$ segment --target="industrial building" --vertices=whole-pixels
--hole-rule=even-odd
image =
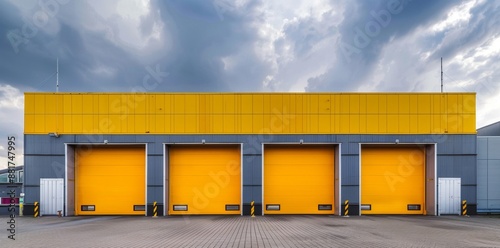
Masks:
[[[469,214],[476,213],[477,198],[476,121],[476,93],[25,93],[25,155],[25,214],[33,213],[33,203],[40,202],[40,215],[53,215],[60,211],[66,216],[81,215],[191,215],[205,214],[226,215],[250,215],[253,208],[255,215],[288,214],[313,214],[344,215],[348,209],[348,215],[387,214],[436,215],[441,214],[460,214],[461,200],[467,200]]]
[[[500,122],[497,122],[481,128],[477,130],[478,139],[477,146],[477,209],[478,213],[500,213]]]

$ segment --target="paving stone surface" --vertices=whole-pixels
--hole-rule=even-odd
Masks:
[[[30,217],[16,217],[16,241],[8,240],[7,222],[9,219],[3,215],[0,219],[4,228],[0,228],[0,247],[500,247],[500,216],[474,216],[468,217],[448,216],[352,216],[348,218],[333,216],[259,216],[254,218],[245,216],[201,216],[179,217],[138,217],[116,216],[90,217],[42,217],[37,219]]]

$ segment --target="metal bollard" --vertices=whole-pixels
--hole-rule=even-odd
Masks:
[[[255,211],[254,201],[252,201],[251,204],[251,217],[255,217],[254,211],[255,213],[254,209]]]
[[[462,216],[468,216],[467,213],[467,202],[468,201],[464,200],[462,202]]]
[[[349,200],[345,200],[344,205],[345,205],[344,208],[344,216],[348,217],[349,215],[348,216],[349,210]]]
[[[157,217],[157,203],[155,200],[153,203],[153,217]]]
[[[39,204],[38,202],[34,202],[34,216],[35,218],[39,217]]]

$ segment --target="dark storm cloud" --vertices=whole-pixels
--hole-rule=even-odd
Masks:
[[[366,82],[373,71],[374,66],[378,63],[382,49],[390,44],[392,40],[405,35],[419,27],[442,17],[443,13],[453,5],[460,4],[460,1],[437,1],[381,0],[379,1],[360,1],[346,5],[344,13],[344,20],[338,27],[342,37],[338,40],[337,49],[334,53],[336,59],[330,70],[323,74],[309,79],[306,90],[311,91],[357,91],[359,86]]]
[[[251,25],[255,20],[257,3],[249,3],[245,8],[245,13],[237,13],[234,8],[222,10],[211,1],[178,1],[158,2],[157,5],[161,12],[164,22],[175,26],[174,41],[174,50],[166,57],[170,57],[165,63],[169,73],[167,88],[164,90],[175,91],[237,91],[260,90],[259,84],[264,78],[269,69],[264,67],[259,60],[253,46],[257,39],[255,27]],[[223,58],[232,56],[230,63],[231,70],[225,70]]]

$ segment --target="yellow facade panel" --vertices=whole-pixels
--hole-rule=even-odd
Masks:
[[[458,96],[449,94],[450,95],[445,95],[447,96],[446,107],[446,112],[452,114],[459,113],[459,109],[461,109],[462,108],[458,102]]]
[[[198,114],[199,112],[199,97],[196,95],[184,95],[185,113],[188,114]],[[233,105],[234,107],[234,102],[230,105]]]
[[[330,115],[319,115],[318,124],[318,132],[321,133],[330,133],[332,132],[331,127],[332,127]]]
[[[415,115],[419,113],[418,107],[419,105],[418,99],[419,101],[418,95],[408,95],[409,97],[409,113],[413,115]]]
[[[387,95],[379,94],[377,94],[378,98],[378,104],[379,108],[378,113],[382,115],[386,115],[388,113],[387,104]]]
[[[308,113],[312,114],[316,114],[319,113],[319,99],[318,95],[310,95],[309,98],[309,109]]]
[[[49,132],[57,132],[57,125],[56,121],[57,119],[56,115],[48,114],[50,115],[45,115],[45,127],[48,129],[45,129]],[[49,128],[53,128],[53,130],[51,131],[49,131]]]
[[[349,132],[347,133],[359,133],[360,131],[360,119],[359,115],[355,114],[351,114],[353,115],[349,115]]]
[[[55,95],[46,95],[44,101],[45,99],[45,113],[48,114],[56,114],[57,112],[57,104],[58,106],[57,96]]]
[[[352,114],[356,115],[356,114],[360,113],[360,96],[356,94],[356,95],[354,94],[349,96],[349,113]]]
[[[178,95],[174,95],[173,98],[173,104],[174,108],[173,109],[174,113],[178,113],[181,114],[186,113],[185,109],[186,105],[185,107],[184,97],[186,97],[182,94]],[[213,109],[213,111],[218,113],[222,112],[222,103],[221,103],[217,106],[221,108],[219,109]]]
[[[379,112],[379,96],[377,95],[367,95],[366,98],[366,113],[369,114],[378,114]]]
[[[251,114],[253,111],[253,99],[252,101],[253,96],[248,94],[243,94],[245,95],[241,95],[240,100],[241,98],[241,108],[240,113],[243,114]]]
[[[285,95],[282,95],[283,100],[281,112],[284,114],[288,114],[292,112],[293,114],[291,103],[290,105],[292,96],[287,94],[283,94]]]
[[[72,114],[82,114],[83,112],[83,99],[82,95],[76,95],[71,98],[71,103],[72,109],[71,107]]]
[[[418,131],[417,133],[432,133],[431,126],[431,120],[430,116],[426,115],[417,115],[417,119]]]
[[[367,133],[370,133],[375,134],[379,133],[379,116],[374,114],[369,114],[367,115],[366,116],[366,122],[367,120],[366,129]]]
[[[386,96],[386,101],[387,107],[386,105],[387,110],[387,114],[391,114],[390,115],[399,113],[399,96],[395,94],[391,94]]]
[[[476,112],[476,100],[475,95],[470,95],[470,94],[468,95],[463,95],[462,97],[462,101],[463,107],[462,107],[464,115],[465,114],[475,114]]]
[[[82,115],[72,115],[71,120],[71,129],[75,131],[75,133],[82,133],[83,125],[82,127],[83,117]]]
[[[25,115],[32,114],[33,114],[36,112],[35,109],[35,96],[32,94],[25,94],[24,101],[24,111]]]
[[[36,94],[38,95],[33,95],[34,97],[34,113],[37,114],[46,114],[46,108],[45,95],[40,95]]]
[[[24,133],[34,133],[36,131],[35,128],[36,123],[35,122],[35,115],[29,114],[25,114],[24,121],[25,122],[24,129]]]
[[[341,94],[339,98],[339,114],[349,114],[350,112],[350,96],[346,94]]]
[[[463,114],[462,117],[462,124],[463,132],[466,132],[466,130],[476,130],[476,118],[475,114]]]
[[[83,115],[82,118],[82,132],[85,133],[93,133],[95,124],[94,117],[93,115]]]
[[[418,102],[418,112],[416,112],[420,115],[429,114],[431,113],[431,106],[432,104],[431,99],[431,95],[417,95],[418,100],[417,104]]]
[[[405,114],[403,114],[398,116],[398,129],[397,133],[410,133],[410,119],[409,115]]]
[[[414,114],[410,114],[412,115],[409,115],[409,133],[412,134],[417,134],[421,132],[419,132],[418,121],[418,115]]]
[[[62,126],[63,128],[63,132],[68,133],[74,133],[76,132],[72,130],[72,120],[71,115],[64,115],[63,120]],[[40,131],[40,129],[41,128],[37,127],[37,131]],[[35,122],[36,124],[36,119]]]
[[[399,133],[399,116],[395,114],[391,114],[387,115],[387,124],[386,122],[387,128],[387,132],[390,133]]]
[[[286,134],[345,133],[368,134],[373,133],[410,134],[429,134],[424,130],[431,130],[430,133],[460,133],[475,134],[475,119],[463,121],[465,115],[475,118],[475,95],[463,93],[398,94],[394,93],[336,94],[318,93],[295,94],[297,93],[263,94],[228,94],[224,93],[214,94],[125,94],[101,93],[85,94],[51,93],[25,93],[25,115],[47,115],[56,114],[63,124],[58,121],[44,122],[44,126],[32,125],[33,129],[25,128],[30,133],[43,134],[51,125],[50,130],[59,130],[63,134],[80,133],[87,129],[105,133],[104,130],[120,133],[177,133],[203,133],[210,134],[259,133],[267,131]],[[120,121],[115,129],[102,128],[100,122],[94,121],[90,122],[84,121],[74,125],[71,120],[83,119],[83,115],[105,116],[112,115],[126,116],[126,125]],[[165,123],[171,127],[158,127],[157,115],[163,115]],[[377,115],[377,125],[370,124]],[[451,115],[460,115],[456,118],[447,117]],[[190,115],[197,117],[192,121]],[[276,120],[272,116],[281,117]],[[456,119],[455,123],[447,123]]]
[[[134,115],[134,127],[135,133],[144,133],[147,131],[149,131],[147,127],[147,116],[145,115]],[[185,116],[181,116],[183,117],[183,121]]]
[[[211,115],[210,117],[212,121],[211,124],[212,129],[214,132],[215,133],[223,133],[224,129],[224,115],[220,114],[215,114],[217,115]],[[178,123],[176,121],[174,125],[181,125]]]
[[[331,109],[331,95],[323,95],[323,94],[318,96],[319,109],[318,112],[320,114],[329,114],[332,112]]]
[[[367,133],[367,116],[366,114],[363,114],[359,115],[359,133]]]
[[[398,101],[397,105],[399,108],[399,109],[397,113],[402,114],[409,114],[410,112],[410,99],[409,95],[403,94],[399,95],[398,96]]]
[[[263,121],[264,121],[263,116],[263,114],[254,114],[252,117],[253,126],[252,129],[253,133],[262,133],[267,130],[264,130],[264,126]]]
[[[166,121],[168,117],[170,117],[171,124],[170,127],[173,133],[183,133],[186,131],[184,130],[185,124],[185,116],[183,115],[170,115],[170,116],[166,116]]]
[[[164,105],[163,109],[165,113],[166,114],[170,114],[174,112],[173,96],[169,94],[165,94],[167,95],[164,95]],[[206,107],[206,103],[204,106]]]
[[[199,126],[198,115],[190,114],[192,115],[186,115],[185,118],[185,132],[188,133],[198,133],[199,131]],[[228,125],[229,125],[228,123],[224,123],[224,128]],[[225,115],[224,117],[226,117]]]
[[[346,114],[342,114],[340,115],[339,116],[339,122],[340,120],[339,127],[339,132],[342,134],[346,134],[350,133],[350,116]]]
[[[108,114],[109,112],[108,95],[98,95],[98,100],[97,106],[98,104],[98,110],[97,114],[103,115],[104,114]],[[65,99],[64,100],[66,106],[66,97],[70,98],[72,96],[68,95],[64,95]],[[66,110],[65,113],[67,113]]]

